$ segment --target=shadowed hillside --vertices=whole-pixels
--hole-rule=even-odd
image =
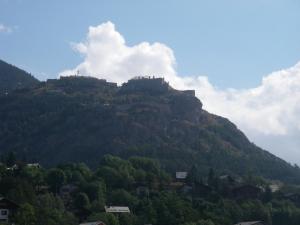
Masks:
[[[37,84],[38,82],[39,81],[30,74],[20,69],[1,60],[0,61],[0,92],[3,93],[8,92],[15,89],[21,88],[25,88],[30,87]]]
[[[95,167],[104,154],[112,154],[127,158],[133,156],[144,156],[159,159],[163,166],[169,171],[188,170],[196,163],[204,175],[212,167],[219,171],[230,174],[253,174],[294,183],[300,183],[300,171],[284,161],[252,144],[236,126],[226,119],[209,113],[202,109],[202,104],[194,95],[194,91],[180,91],[172,89],[163,79],[141,78],[131,80],[119,88],[116,84],[94,78],[84,77],[64,77],[57,80],[50,80],[30,89],[17,90],[12,93],[0,96],[0,149],[2,155],[14,151],[19,158],[25,158],[29,161],[38,161],[47,166],[51,166],[65,162],[85,162],[91,166]]]

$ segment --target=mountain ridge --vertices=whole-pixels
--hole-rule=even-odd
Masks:
[[[197,165],[202,174],[207,174],[209,168],[214,168],[222,173],[243,175],[248,174],[254,174],[291,183],[300,183],[300,170],[288,163],[251,143],[243,133],[232,123],[227,119],[209,113],[202,109],[202,102],[194,96],[192,91],[179,91],[172,88],[161,78],[142,78],[130,80],[120,87],[113,83],[89,77],[74,76],[57,79],[51,79],[29,88],[16,90],[6,95],[0,95],[0,120],[4,122],[0,124],[0,154],[4,155],[14,150],[20,158],[26,158],[30,161],[38,161],[47,166],[51,166],[68,162],[84,162],[92,166],[96,166],[104,154],[111,154],[126,158],[133,156],[143,156],[158,159],[168,171],[179,171],[189,170],[193,165]]]
[[[5,93],[16,89],[19,89],[31,87],[37,84],[38,84],[39,81],[34,77],[30,74],[23,70],[17,67],[0,60],[0,91],[1,93]]]

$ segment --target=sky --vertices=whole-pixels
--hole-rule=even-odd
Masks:
[[[137,75],[152,75],[163,76],[177,89],[195,89],[197,97],[203,102],[204,108],[210,112],[229,118],[248,136],[251,141],[290,162],[300,164],[300,121],[300,0],[190,0],[182,1],[166,0],[162,1],[136,0],[119,1],[113,0],[54,0],[50,1],[38,0],[0,0],[0,58],[30,72],[41,80],[72,74],[79,70],[82,75],[94,76],[121,83]]]

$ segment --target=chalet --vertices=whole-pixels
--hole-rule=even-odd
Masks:
[[[96,221],[94,222],[87,222],[79,224],[80,225],[105,225],[105,223],[101,221]]]
[[[242,185],[244,186],[240,186],[233,189],[232,192],[233,197],[237,198],[238,199],[254,199],[259,198],[259,197],[262,192],[262,190],[258,187],[251,185]]]
[[[110,207],[105,206],[105,212],[108,213],[130,213],[130,211],[129,207],[125,206],[108,206]]]
[[[40,164],[38,163],[28,163],[30,164],[26,164],[26,167],[31,168],[37,168],[37,169],[41,168]]]
[[[240,222],[234,225],[264,225],[264,223],[260,221],[249,221],[247,222]]]
[[[187,172],[176,172],[175,176],[177,181],[183,181],[187,178],[188,174]]]
[[[270,184],[269,187],[270,188],[272,193],[276,192],[280,190],[281,186],[278,184],[272,183],[274,184]]]
[[[20,167],[16,164],[12,165],[14,166],[8,167],[7,166],[6,170],[13,171],[20,169],[18,168]]]
[[[0,197],[0,222],[7,222],[9,221],[9,217],[14,214],[17,209],[19,206],[15,203],[5,198]]]

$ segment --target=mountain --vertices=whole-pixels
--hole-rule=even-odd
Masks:
[[[0,61],[0,91],[1,93],[5,93],[15,89],[22,88],[27,88],[37,84],[39,81],[31,75],[23,70],[20,69],[1,60]]]
[[[243,133],[232,123],[227,119],[209,113],[202,109],[202,103],[195,96],[193,90],[181,91],[173,89],[161,78],[137,78],[130,80],[120,87],[116,84],[90,77],[71,76],[48,80],[31,88],[23,89],[18,89],[8,94],[0,94],[0,153],[4,156],[12,152],[16,152],[18,158],[30,161],[38,161],[47,167],[67,162],[84,162],[93,167],[97,166],[104,154],[111,154],[126,158],[133,156],[144,156],[158,159],[167,171],[188,171],[194,164],[205,175],[211,167],[224,174],[235,174],[239,175],[254,174],[291,183],[300,183],[300,170],[277,157],[251,143]]]

